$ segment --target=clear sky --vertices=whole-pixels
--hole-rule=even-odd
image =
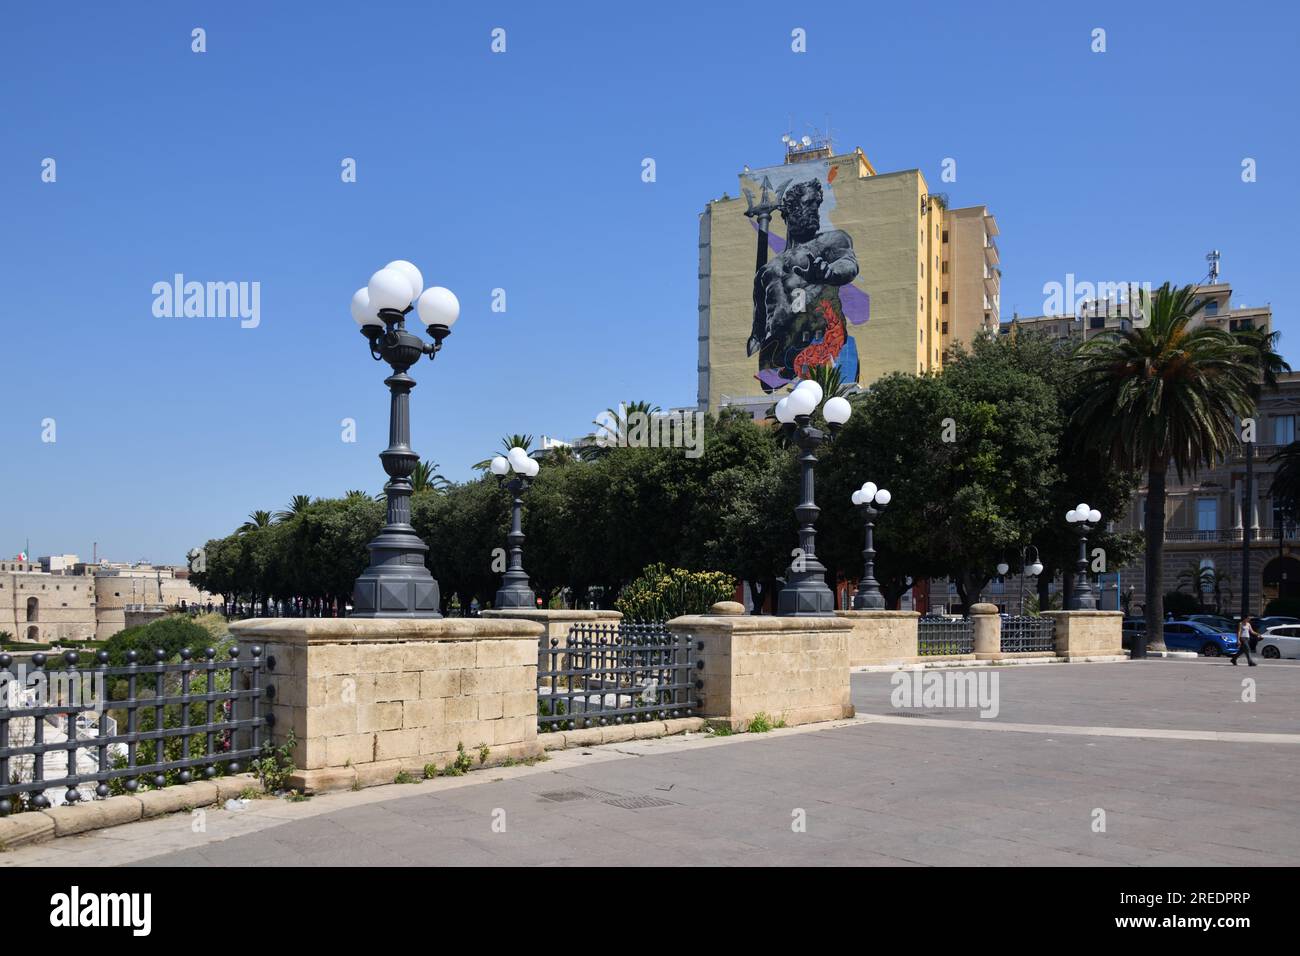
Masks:
[[[377,454],[386,443],[387,393],[348,312],[350,294],[389,259],[407,258],[460,297],[463,317],[435,363],[414,369],[413,447],[458,480],[509,431],[577,437],[603,408],[643,398],[665,407],[695,403],[698,214],[708,200],[736,190],[739,168],[780,162],[782,133],[832,122],[838,152],[861,146],[879,171],[918,168],[957,205],[987,203],[1000,221],[1004,316],[1041,313],[1045,281],[1198,281],[1215,246],[1238,303],[1271,303],[1286,355],[1300,360],[1295,272],[1297,17],[1295,4],[1149,3],[930,3],[922,4],[174,2],[8,4],[0,16],[0,370],[0,555],[67,553],[179,563],[189,547],[230,531],[253,509],[282,509],[293,494],[323,496],[383,485]],[[260,282],[260,325],[242,329],[237,318],[155,318],[152,286],[179,273],[194,281]],[[946,157],[957,160],[957,182],[938,183]],[[206,29],[207,53],[191,52],[193,28]],[[793,29],[807,30],[807,53],[791,52]],[[341,182],[341,162],[356,159],[357,183]],[[506,289],[506,313],[491,312],[492,289]],[[506,53],[491,52],[491,30],[506,30]],[[357,420],[357,442],[341,440],[343,418]],[[1256,160],[1257,182],[1242,183],[1241,162]],[[1106,30],[1106,53],[1091,52],[1093,29]],[[655,159],[657,182],[641,181],[643,158]],[[55,159],[56,182],[42,182],[44,159]]]

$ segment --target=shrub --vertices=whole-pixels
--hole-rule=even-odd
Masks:
[[[615,602],[615,608],[630,620],[650,621],[667,620],[681,615],[706,613],[714,603],[733,599],[735,591],[735,580],[725,573],[712,571],[696,572],[678,568],[668,569],[664,564],[658,563],[645,568],[641,575],[623,588]]]
[[[1300,598],[1288,597],[1281,597],[1270,600],[1264,609],[1264,615],[1269,616],[1276,615],[1300,617]]]
[[[196,623],[186,615],[175,615],[121,631],[109,638],[104,644],[104,649],[108,651],[110,666],[119,667],[127,664],[126,654],[133,649],[139,654],[138,663],[154,663],[154,650],[161,648],[169,660],[176,656],[182,648],[190,647],[197,659],[206,647],[215,645],[217,641],[209,629]]]
[[[1199,603],[1194,595],[1180,591],[1169,591],[1164,594],[1164,608],[1167,613],[1177,616],[1196,613],[1199,608]]]

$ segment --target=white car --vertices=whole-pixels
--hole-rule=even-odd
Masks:
[[[1300,625],[1280,625],[1266,629],[1260,638],[1255,650],[1261,657],[1269,659],[1300,659]]]

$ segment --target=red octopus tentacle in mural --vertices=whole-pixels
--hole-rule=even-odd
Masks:
[[[831,302],[824,299],[817,303],[816,307],[825,322],[825,332],[821,341],[808,345],[797,354],[790,365],[799,378],[805,377],[805,369],[810,366],[833,364],[838,356],[847,338],[845,323],[843,317],[838,314]]]

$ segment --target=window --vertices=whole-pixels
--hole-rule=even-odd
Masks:
[[[1281,445],[1289,444],[1295,440],[1295,415],[1280,415],[1274,417],[1274,443]]]
[[[1207,316],[1213,316],[1218,314],[1219,304],[1217,301],[1212,300],[1207,302],[1204,308],[1204,314]]]
[[[1210,532],[1217,530],[1218,502],[1216,498],[1200,498],[1197,502],[1197,531]]]
[[[948,292],[943,292],[941,295],[941,304],[947,305],[949,301],[948,295],[949,296]]]
[[[942,231],[942,243],[949,243],[949,234],[947,230]]]
[[[942,323],[942,334],[947,335],[949,331],[949,323],[946,321]]]
[[[943,261],[941,269],[941,273],[946,275],[949,271],[949,264],[947,261]]]

